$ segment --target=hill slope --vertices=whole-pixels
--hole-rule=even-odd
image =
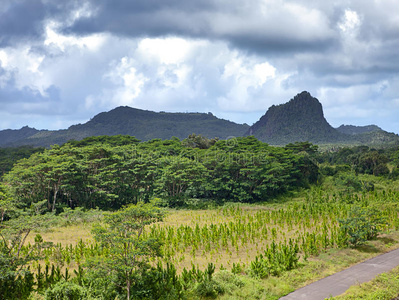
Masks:
[[[295,142],[308,141],[317,144],[344,144],[358,145],[362,144],[379,147],[399,144],[399,136],[393,133],[388,133],[375,125],[361,126],[343,125],[336,129],[330,126],[324,117],[321,103],[305,91],[296,96],[287,103],[270,107],[264,116],[257,122],[250,127],[245,124],[239,124],[218,118],[210,113],[174,113],[156,112],[126,107],[118,107],[108,112],[100,113],[86,123],[71,126],[67,129],[54,131],[41,130],[25,127],[19,130],[6,130],[0,131],[0,147],[5,147],[26,145],[47,147],[54,144],[62,144],[70,140],[80,140],[89,136],[110,135],[130,135],[144,141],[156,138],[169,139],[174,136],[183,139],[192,133],[201,134],[209,138],[218,137],[222,139],[233,136],[253,135],[261,141],[274,145],[284,145]]]
[[[280,105],[270,107],[264,116],[247,130],[247,135],[253,135],[262,141],[272,144],[279,145],[283,145],[294,142],[301,141],[307,141],[315,143],[332,143],[337,142],[345,138],[345,135],[336,130],[328,123],[324,117],[322,106],[320,102],[315,98],[311,96],[308,92],[304,91],[296,96],[287,103]]]
[[[243,136],[249,126],[245,124],[237,124],[233,122],[217,118],[210,113],[171,113],[147,111],[128,107],[118,107],[108,112],[104,112],[97,115],[85,124],[74,125],[65,130],[51,131],[37,131],[25,136],[21,135],[21,138],[9,139],[2,143],[0,143],[0,147],[25,145],[42,146],[49,146],[53,144],[62,144],[72,139],[76,140],[80,140],[86,137],[102,135],[130,135],[142,140],[148,140],[156,138],[165,139],[169,139],[174,136],[183,139],[192,133],[201,134],[209,138],[217,137],[224,139],[230,136]],[[0,130],[0,137],[2,133]]]
[[[337,128],[336,129],[342,133],[354,135],[372,132],[381,131],[383,130],[379,127],[375,125],[360,126],[348,125],[342,125]]]
[[[25,126],[18,130],[13,130],[9,129],[0,131],[0,147],[7,145],[9,145],[19,141],[19,140],[23,140],[32,136],[39,132],[39,130]]]
[[[399,143],[399,136],[393,133],[388,133],[375,125],[361,126],[343,125],[336,129],[331,126],[324,117],[322,106],[318,99],[314,98],[308,92],[304,91],[296,96],[288,102],[284,104],[270,107],[264,116],[261,117],[259,121],[252,125],[246,133],[246,135],[253,135],[260,140],[275,145],[284,145],[295,142],[308,141],[317,144],[350,144],[355,145],[364,144],[372,146],[384,146],[395,145]]]

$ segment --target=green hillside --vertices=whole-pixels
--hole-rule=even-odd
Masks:
[[[296,96],[287,103],[280,105],[270,107],[264,116],[250,128],[246,134],[253,135],[264,142],[277,145],[283,145],[299,141],[309,141],[315,143],[332,143],[344,140],[346,136],[336,130],[328,123],[324,117],[321,103],[315,98],[311,96],[308,92],[304,91]]]
[[[331,126],[324,117],[322,106],[318,99],[311,96],[308,92],[304,91],[296,96],[287,103],[270,107],[264,116],[258,121],[250,127],[246,134],[253,135],[261,141],[274,145],[285,145],[290,143],[308,141],[317,144],[361,145],[367,145],[379,147],[395,145],[399,143],[399,135],[387,132],[375,125],[363,126],[343,125],[336,129]]]
[[[212,113],[172,113],[147,111],[128,107],[118,107],[108,112],[104,112],[97,115],[86,123],[82,124],[74,125],[65,130],[51,131],[37,131],[30,135],[22,136],[13,140],[6,140],[4,143],[0,143],[0,146],[18,146],[22,145],[43,146],[47,147],[53,144],[57,144],[61,145],[70,140],[81,140],[87,137],[105,135],[129,135],[134,136],[139,139],[145,141],[157,138],[164,139],[168,139],[174,136],[183,139],[194,133],[202,135],[209,138],[217,137],[221,139],[225,139],[230,136],[243,136],[249,126],[245,124],[237,124],[233,122],[217,118]]]
[[[285,145],[291,143],[307,141],[321,145],[367,145],[375,147],[385,147],[399,144],[399,135],[392,133],[388,133],[375,125],[361,126],[343,125],[335,129],[325,119],[321,103],[305,91],[296,96],[287,103],[270,107],[264,116],[257,122],[250,127],[246,124],[239,124],[226,120],[218,118],[211,113],[178,113],[156,112],[128,107],[118,107],[108,112],[103,112],[95,116],[88,122],[71,126],[67,129],[53,131],[36,129],[25,127],[19,130],[6,130],[0,131],[0,147],[16,147],[26,145],[38,147],[48,147],[54,144],[61,145],[70,140],[81,140],[87,137],[106,135],[110,136],[125,135],[133,136],[142,141],[146,141],[158,138],[164,140],[174,137],[185,139],[191,134],[201,135],[207,138],[214,138],[225,139],[232,136],[237,137],[253,135],[261,141],[273,145]]]

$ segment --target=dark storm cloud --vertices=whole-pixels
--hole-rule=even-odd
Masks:
[[[41,24],[46,15],[46,6],[39,0],[34,0],[30,1],[8,1],[2,3],[3,8],[0,12],[0,44],[6,44],[11,40],[29,37],[37,37],[42,35],[43,28]]]
[[[324,15],[315,10],[305,10],[295,11],[297,7],[289,4],[279,7],[264,5],[258,0],[247,1],[203,0],[195,1],[177,0],[169,1],[159,0],[141,1],[119,0],[90,1],[93,12],[91,16],[79,19],[70,27],[66,28],[67,32],[73,32],[79,34],[86,34],[102,32],[109,32],[114,34],[135,37],[149,36],[153,37],[175,35],[186,37],[222,40],[229,42],[234,46],[253,52],[265,53],[269,52],[273,53],[312,50],[318,51],[335,45],[334,32],[328,28],[329,20],[325,19]],[[297,13],[305,15],[297,17]],[[312,20],[319,23],[313,25]]]
[[[359,38],[368,41],[376,39],[381,41],[399,39],[399,32],[394,16],[387,18],[385,9],[381,9],[382,4],[367,3],[363,1],[319,2],[303,0],[289,1],[270,1],[250,0],[246,1],[230,0],[198,0],[194,1],[178,0],[95,0],[79,1],[65,0],[53,1],[35,0],[13,1],[5,0],[3,8],[0,12],[0,43],[6,43],[10,40],[25,37],[40,37],[43,33],[45,21],[49,19],[64,23],[62,27],[64,33],[83,35],[106,32],[117,35],[132,37],[146,37],[177,36],[225,41],[234,46],[252,53],[267,54],[272,56],[307,52],[328,54],[339,51],[342,42],[338,26],[346,9],[351,8],[357,10],[363,22],[359,30]],[[80,8],[85,8],[89,14],[65,23],[73,11]]]
[[[44,96],[37,92],[26,87],[22,89],[17,89],[11,86],[6,88],[0,89],[0,103],[3,110],[16,115],[29,113],[32,114],[48,114],[55,115],[62,114],[62,110],[58,109],[59,108],[56,104],[59,99],[59,90],[54,87],[50,87],[50,88],[46,90],[47,94],[48,95]]]
[[[121,0],[113,1],[101,0],[99,1],[89,1],[90,7],[94,7],[93,14],[89,17],[80,19],[68,29],[75,33],[81,33],[86,34],[96,32],[110,32],[116,34],[131,36],[157,36],[178,34],[191,35],[199,35],[204,36],[207,31],[206,13],[215,9],[213,1],[190,1],[174,0],[170,1],[154,0],[139,1]]]
[[[20,42],[24,40],[39,39],[43,36],[44,30],[44,23],[50,18],[56,18],[64,21],[69,12],[76,8],[78,4],[76,1],[54,1],[32,0],[2,0],[0,7],[0,47],[8,45],[15,42]]]

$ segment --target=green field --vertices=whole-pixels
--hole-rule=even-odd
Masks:
[[[281,203],[249,205],[241,204],[231,204],[207,210],[167,210],[165,219],[145,228],[147,237],[156,236],[161,239],[163,256],[152,259],[152,266],[159,261],[164,265],[171,262],[176,268],[179,276],[183,269],[191,269],[193,265],[203,272],[211,262],[217,266],[213,277],[219,285],[225,286],[218,297],[229,299],[276,299],[302,286],[346,268],[353,264],[399,247],[399,223],[397,204],[399,192],[386,193],[382,191],[364,194],[333,198],[318,190],[305,192],[305,197],[290,198]],[[44,250],[44,260],[31,265],[37,270],[39,263],[44,268],[46,264],[58,266],[63,273],[67,267],[72,272],[83,261],[92,257],[104,255],[100,250],[93,250],[98,246],[91,234],[92,225],[98,221],[85,221],[71,215],[68,219],[58,221],[66,223],[81,223],[77,225],[65,225],[39,232],[45,241],[52,241],[55,246]],[[384,216],[387,221],[378,237],[358,247],[347,247],[339,242],[339,219],[344,219],[351,207],[363,205],[380,207],[380,216]],[[290,241],[299,248],[298,265],[292,270],[263,275],[253,273],[251,263],[274,243],[278,245],[289,245]],[[195,283],[186,293],[186,297],[195,299],[199,297],[195,292]],[[26,242],[33,244],[35,233]]]
[[[0,189],[1,234],[0,253],[0,288],[4,299],[276,299],[305,285],[372,257],[399,247],[399,182],[396,177],[398,149],[376,150],[362,147],[343,149],[331,153],[320,152],[309,143],[296,144],[277,149],[244,137],[231,146],[224,141],[154,141],[136,145],[133,151],[128,138],[110,138],[110,145],[97,145],[94,139],[39,152],[17,163],[4,177]],[[398,282],[396,269],[370,283],[351,288],[342,299],[379,299],[380,293],[396,297]],[[139,152],[142,156],[122,156],[130,151]],[[203,150],[195,146],[204,142],[209,142]],[[91,208],[93,203],[99,204],[100,208]]]

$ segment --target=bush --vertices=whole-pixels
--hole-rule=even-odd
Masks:
[[[146,297],[152,299],[172,299],[174,300],[183,298],[183,287],[174,265],[170,263],[167,263],[165,269],[160,262],[157,267],[152,269],[144,274],[143,274],[141,282],[137,282],[133,287],[136,292],[141,290],[146,292]]]
[[[273,241],[271,245],[266,247],[266,249],[263,254],[256,256],[254,261],[252,261],[249,267],[249,275],[256,278],[265,278],[271,275],[274,276],[279,276],[282,272],[291,270],[297,268],[299,259],[298,253],[299,251],[299,246],[290,239],[288,244],[277,244]]]
[[[335,168],[329,165],[323,165],[319,167],[320,172],[322,175],[329,176],[334,176],[337,172]]]
[[[350,245],[354,247],[358,246],[369,240],[376,238],[381,231],[382,226],[386,224],[386,221],[384,217],[380,215],[380,213],[377,209],[373,208],[367,208],[355,206],[350,211],[347,218],[343,220],[339,220],[341,227],[341,232],[347,236],[347,240]]]
[[[354,173],[348,172],[343,172],[338,174],[339,175],[335,177],[335,182],[337,186],[342,188],[348,191],[361,191],[363,186],[362,182],[361,181]]]
[[[225,292],[224,291],[219,283],[212,279],[210,280],[206,279],[198,284],[195,290],[196,294],[200,297],[205,297],[216,298],[219,294],[223,294]]]
[[[45,295],[45,299],[48,300],[79,300],[88,299],[88,293],[87,289],[74,283],[65,281],[60,281],[52,287],[51,287],[46,291]]]
[[[235,274],[229,271],[225,270],[222,270],[220,271],[214,275],[214,281],[219,284],[219,285],[222,291],[223,289],[223,293],[231,294],[232,292],[238,288],[242,288],[244,286],[244,282]]]
[[[390,174],[389,173],[389,178],[391,179],[395,179],[393,180],[399,179],[399,166],[395,166],[392,170]]]

